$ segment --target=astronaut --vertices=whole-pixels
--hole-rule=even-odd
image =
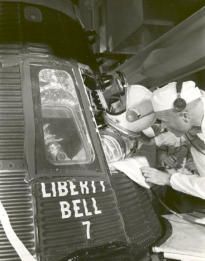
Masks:
[[[150,100],[152,92],[143,86],[139,85],[132,85],[127,87],[126,94],[126,110],[120,112],[114,113],[106,112],[104,115],[104,119],[108,127],[100,131],[102,143],[106,157],[109,163],[120,160],[132,155],[132,154],[139,146],[139,138],[142,131],[147,135],[152,137],[153,133],[152,129],[148,128],[150,126],[154,123],[156,118]],[[131,118],[129,114],[134,115],[134,121],[129,121],[130,117]]]

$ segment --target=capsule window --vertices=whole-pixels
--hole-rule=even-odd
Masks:
[[[54,165],[86,164],[94,161],[94,152],[87,128],[85,123],[84,118],[72,78],[68,72],[62,70],[48,69],[42,69],[39,73],[40,96],[41,102],[41,110],[43,126],[44,144],[45,152],[47,160]]]

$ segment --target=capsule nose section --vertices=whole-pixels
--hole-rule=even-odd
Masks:
[[[132,110],[128,110],[126,113],[126,118],[128,122],[133,122],[139,119],[140,117],[140,113],[139,115],[136,111]]]

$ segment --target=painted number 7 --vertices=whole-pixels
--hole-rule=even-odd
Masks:
[[[87,239],[90,239],[90,225],[91,225],[90,221],[83,221],[82,224],[83,225],[87,226],[86,227],[86,233]]]

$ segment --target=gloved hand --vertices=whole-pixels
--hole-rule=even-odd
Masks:
[[[158,153],[158,160],[161,166],[165,168],[176,168],[177,164],[177,159],[175,155],[173,154],[168,154],[168,152],[167,151],[159,150]]]

